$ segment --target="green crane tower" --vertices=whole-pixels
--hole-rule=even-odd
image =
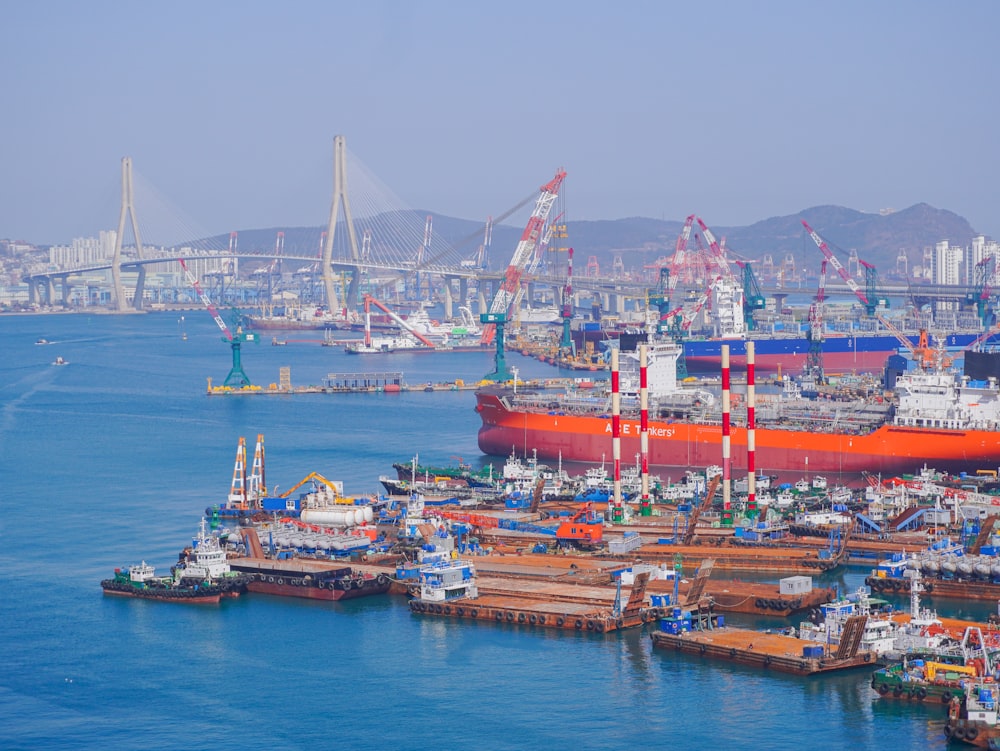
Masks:
[[[222,341],[230,343],[232,354],[232,366],[224,382],[224,386],[241,388],[252,385],[242,366],[241,357],[241,347],[243,342],[251,341],[259,343],[259,337],[251,332],[244,332],[241,326],[237,324],[235,336],[231,331],[215,307],[202,289],[197,279],[187,267],[183,258],[178,260],[185,274],[224,335]],[[238,317],[240,311],[234,311],[234,315]]]
[[[505,313],[482,313],[479,320],[483,324],[495,324],[495,354],[494,359],[495,367],[493,372],[484,376],[484,380],[499,382],[509,381],[513,376],[506,363],[504,332],[507,319]]]
[[[736,261],[742,272],[742,283],[744,295],[744,319],[747,332],[756,330],[756,321],[753,314],[757,310],[762,310],[766,308],[766,299],[751,266],[750,262]]]

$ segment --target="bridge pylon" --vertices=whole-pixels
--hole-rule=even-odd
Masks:
[[[360,256],[347,187],[346,154],[346,140],[344,136],[339,135],[334,137],[334,162],[333,169],[334,189],[328,225],[323,250],[322,276],[328,305],[331,311],[338,307],[338,301],[332,264],[332,252],[339,208],[343,205],[345,224],[348,234],[351,256],[355,262],[360,262]],[[357,296],[358,266],[354,266],[354,272],[344,305],[349,307],[357,305]]]
[[[122,162],[122,183],[121,208],[112,263],[112,274],[116,307],[119,312],[126,310],[124,290],[121,279],[121,256],[123,237],[125,227],[126,213],[130,218],[133,230],[138,258],[142,260],[143,254],[140,233],[135,212],[132,177],[132,163],[130,157],[123,157]],[[133,307],[138,310],[142,310],[142,304],[145,273],[144,266],[140,265],[133,303]]]

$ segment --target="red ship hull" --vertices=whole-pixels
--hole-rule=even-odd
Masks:
[[[803,430],[756,429],[755,442],[756,469],[768,472],[812,472],[855,474],[865,472],[889,474],[911,472],[925,463],[947,473],[995,467],[1000,463],[1000,432],[938,429],[884,425],[866,434],[808,432]],[[513,450],[524,456],[536,451],[539,458],[596,463],[612,459],[611,417],[510,410],[496,392],[478,391],[476,409],[483,422],[478,434],[479,448],[486,454],[506,456]],[[652,466],[686,468],[722,463],[722,430],[720,425],[649,421],[649,462]],[[621,456],[631,458],[640,452],[639,419],[623,416],[621,420]],[[747,429],[733,426],[731,430],[731,468],[747,469]]]

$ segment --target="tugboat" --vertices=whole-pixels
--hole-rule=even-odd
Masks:
[[[178,562],[172,569],[175,580],[182,584],[209,584],[220,587],[224,596],[238,596],[247,589],[248,577],[241,573],[232,570],[218,537],[208,533],[206,520],[202,518],[198,537],[194,539],[190,548],[186,548],[180,555]]]
[[[463,599],[475,600],[478,596],[478,591],[474,566],[470,561],[453,558],[452,553],[441,551],[424,557],[419,570],[419,584],[415,588],[415,595],[409,603],[412,612],[451,612],[444,610],[444,604]]]
[[[153,600],[199,604],[211,604],[219,602],[224,592],[225,587],[211,584],[181,583],[173,577],[156,576],[154,567],[143,561],[142,564],[130,566],[125,569],[115,568],[114,578],[102,580],[101,584],[104,594]]]
[[[178,563],[172,568],[172,576],[156,576],[154,567],[145,562],[122,569],[117,568],[113,578],[102,580],[101,585],[105,594],[155,600],[194,603],[218,603],[222,597],[236,597],[247,590],[248,579],[245,575],[231,571],[229,564],[217,538],[207,533],[205,520],[202,519],[200,534],[194,541],[192,548],[182,552]]]

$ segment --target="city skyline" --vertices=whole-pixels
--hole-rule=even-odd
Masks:
[[[997,116],[998,67],[988,57],[1000,6],[977,0],[950,8],[930,2],[841,3],[831,8],[779,1],[756,6],[718,1],[693,7],[640,1],[615,9],[588,3],[506,3],[500,13],[469,5],[372,3],[357,7],[306,1],[282,8],[261,2],[207,5],[184,1],[161,7],[59,2],[9,4],[0,14],[9,37],[0,53],[0,75],[7,107],[0,167],[0,237],[57,245],[113,227],[118,214],[119,160],[128,155],[157,199],[139,205],[140,220],[180,224],[192,238],[238,229],[325,225],[331,201],[332,138],[345,134],[349,149],[409,207],[476,221],[500,214],[537,190],[561,166],[568,172],[564,193],[568,221],[641,216],[679,220],[695,211],[717,226],[737,226],[827,203],[872,212],[924,202],[966,217],[977,232],[996,237],[1000,229],[991,190],[1000,162],[991,127]]]

